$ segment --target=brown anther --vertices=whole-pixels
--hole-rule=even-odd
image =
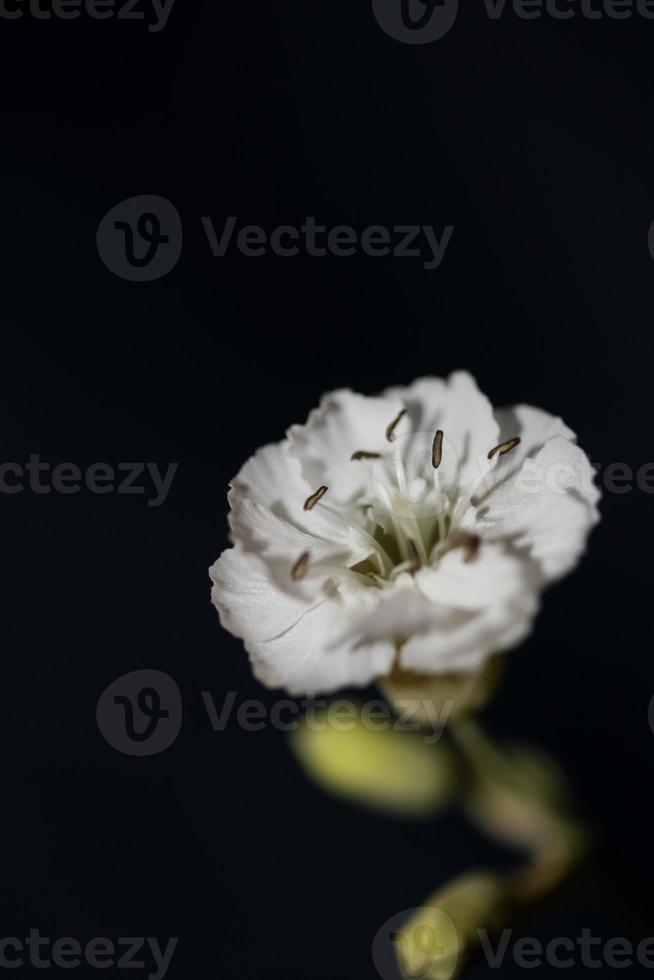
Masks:
[[[368,460],[381,458],[379,453],[364,451],[357,451],[352,454],[351,460]]]
[[[481,540],[478,535],[468,535],[462,545],[464,552],[464,563],[470,563],[475,559],[479,551]]]
[[[521,437],[515,437],[495,447],[489,451],[487,459],[491,460],[498,456],[502,456],[518,446],[521,442]]]
[[[416,543],[410,538],[408,540],[409,548],[410,548],[414,572],[419,571],[423,567],[422,562]]]
[[[293,566],[291,574],[293,581],[299,581],[304,578],[307,572],[310,555],[309,551],[302,553],[302,554]]]
[[[311,511],[314,507],[322,498],[328,490],[327,486],[323,485],[316,491],[308,497],[304,504],[304,511]]]
[[[432,463],[434,470],[439,467],[442,460],[443,430],[438,430],[435,435],[432,448]]]
[[[393,442],[395,437],[395,431],[399,423],[405,415],[407,410],[404,407],[397,416],[389,425],[386,430],[386,438],[388,442]]]

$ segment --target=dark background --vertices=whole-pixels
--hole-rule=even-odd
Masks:
[[[2,343],[0,399],[2,460],[24,463],[32,452],[51,463],[179,462],[179,471],[164,506],[149,509],[142,495],[0,495],[3,565],[4,826],[2,935],[24,937],[32,927],[51,937],[180,936],[168,977],[297,978],[375,977],[369,949],[378,927],[466,866],[512,863],[455,815],[408,827],[327,798],[301,776],[280,732],[212,731],[199,692],[275,700],[252,679],[242,644],[222,630],[209,600],[208,567],[227,543],[225,487],[247,455],[305,417],[324,391],[347,385],[367,393],[426,374],[469,368],[496,405],[527,401],[564,416],[595,464],[650,462],[654,268],[646,237],[654,216],[652,119],[654,22],[487,18],[480,3],[463,10],[448,37],[423,47],[397,43],[381,31],[367,2],[221,4],[178,0],[164,31],[153,35],[142,22],[0,20]],[[652,753],[647,711],[652,693],[649,531],[654,497],[635,490],[603,496],[603,520],[578,571],[548,593],[535,633],[512,655],[506,686],[485,717],[492,732],[540,741],[564,764],[608,854],[651,881]],[[428,272],[413,258],[211,257],[199,216],[275,227],[314,215],[324,225],[454,224],[456,229],[441,269]],[[171,673],[183,693],[185,717],[181,735],[168,751],[145,760],[121,755],[102,739],[95,721],[96,701],[108,683],[128,671],[153,667]],[[169,276],[151,283],[125,282],[101,263],[95,241],[99,220],[119,201],[140,194],[160,194],[175,204],[184,224],[183,257]],[[623,893],[609,886],[583,890],[535,916],[524,930],[545,940],[589,928],[605,938],[654,934],[630,918]]]

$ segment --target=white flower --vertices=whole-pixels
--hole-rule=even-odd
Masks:
[[[518,644],[530,632],[542,587],[572,569],[583,551],[588,532],[597,521],[597,492],[589,462],[562,421],[534,407],[520,406],[495,412],[470,375],[459,371],[446,380],[429,377],[371,398],[343,389],[327,395],[305,424],[291,427],[284,442],[263,447],[245,464],[229,490],[233,546],[211,567],[212,597],[225,627],[244,641],[259,680],[296,694],[326,692],[348,685],[365,685],[395,667],[428,675],[475,671],[488,656]]]

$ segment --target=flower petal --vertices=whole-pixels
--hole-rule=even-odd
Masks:
[[[408,575],[399,576],[394,587],[389,587],[379,604],[350,624],[335,642],[370,643],[392,640],[400,642],[400,664],[405,669],[431,674],[475,670],[491,654],[503,651],[521,641],[529,632],[538,608],[535,591],[537,583],[529,560],[510,552],[501,545],[490,543],[482,545],[476,560],[466,564],[463,549],[455,549],[446,555],[436,569],[424,568],[413,578]]]
[[[452,449],[458,461],[458,482],[461,490],[465,491],[478,479],[484,468],[483,463],[488,453],[499,442],[499,427],[488,399],[480,391],[473,377],[468,372],[456,371],[446,380],[439,378],[422,378],[407,387],[389,388],[385,394],[399,400],[406,406],[414,432],[432,438],[439,428],[444,434],[444,444]]]
[[[330,489],[330,498],[345,505],[365,493],[370,484],[369,465],[366,460],[351,460],[353,453],[359,452],[382,453],[387,446],[386,431],[402,409],[402,403],[391,397],[366,397],[348,390],[339,390],[325,396],[316,410],[312,411],[305,425],[294,425],[289,430],[288,435],[291,453],[299,459],[304,477],[313,486],[327,485]]]
[[[316,570],[318,566],[329,566],[325,573],[329,575],[335,566],[344,571],[370,557],[377,563],[378,548],[366,529],[335,520],[331,535],[323,537],[306,532],[278,517],[270,511],[249,499],[241,499],[234,489],[229,496],[231,508],[229,520],[235,541],[240,542],[249,550],[257,553],[267,560],[280,563],[286,578],[290,577],[293,567],[302,554],[308,554],[311,569]]]
[[[538,610],[538,602],[533,594],[526,592],[519,598],[499,608],[489,607],[476,613],[452,609],[443,612],[438,624],[428,631],[417,634],[409,639],[400,652],[400,664],[404,669],[430,674],[464,672],[471,672],[479,668],[487,657],[498,652],[503,652],[517,645],[530,633],[533,621]]]
[[[484,536],[490,538],[504,538],[512,536],[517,547],[523,547],[539,563],[545,580],[555,579],[571,569],[583,552],[589,531],[600,520],[596,504],[600,495],[593,483],[593,470],[587,457],[582,450],[566,438],[556,436],[547,441],[534,458],[527,458],[515,475],[497,486],[484,500],[478,515],[477,523]]]
[[[541,409],[528,405],[521,404],[516,406],[496,410],[495,415],[500,428],[498,444],[506,442],[516,437],[520,438],[520,444],[503,456],[498,458],[496,465],[490,469],[489,483],[483,488],[486,491],[517,473],[526,459],[535,456],[549,439],[559,436],[576,443],[576,435],[561,419]]]
[[[280,443],[270,444],[258,450],[244,465],[231,483],[230,503],[246,498],[267,509],[274,515],[286,523],[314,535],[328,539],[341,540],[349,536],[344,516],[333,510],[329,485],[324,498],[308,511],[304,509],[305,502],[323,483],[310,483],[303,474],[299,459],[291,452],[289,440]]]
[[[496,543],[482,544],[475,559],[467,562],[464,548],[455,548],[445,554],[436,568],[424,568],[416,576],[416,586],[432,602],[450,608],[473,611],[503,604],[520,595],[528,584],[528,572],[523,561]]]
[[[291,694],[306,694],[313,696],[319,693],[329,693],[346,686],[366,686],[377,676],[387,674],[391,669],[395,654],[394,644],[390,641],[357,645],[341,643],[333,647],[332,640],[341,627],[345,616],[344,605],[337,594],[326,599],[303,615],[294,626],[276,638],[265,642],[246,643],[256,677],[269,687],[283,687]]]
[[[232,633],[248,642],[262,641],[279,635],[294,625],[308,609],[322,600],[322,596],[312,598],[306,595],[300,586],[295,584],[289,579],[285,589],[280,586],[280,577],[275,575],[272,568],[257,555],[239,546],[226,550],[210,569],[210,575],[213,582],[212,600],[219,612],[222,625]]]
[[[363,643],[354,650],[354,641],[331,647],[334,636],[343,629],[343,624],[355,614],[356,599],[348,593],[348,583],[343,583],[342,595],[335,586],[328,592],[323,590],[314,595],[306,595],[301,584],[290,582],[282,588],[282,578],[275,574],[269,563],[239,546],[225,551],[210,570],[213,582],[212,599],[219,612],[222,625],[244,641],[251,658],[255,675],[269,687],[284,687],[291,693],[328,693],[346,685],[365,686],[377,676],[390,671],[396,650],[391,642]],[[371,597],[378,590],[362,587],[357,592]]]

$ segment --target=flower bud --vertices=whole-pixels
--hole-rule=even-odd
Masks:
[[[519,745],[497,745],[487,738],[478,727],[469,722],[456,728],[457,742],[464,752],[473,774],[466,801],[467,810],[476,823],[499,842],[530,852],[535,867],[524,877],[524,890],[536,894],[553,888],[584,855],[590,843],[590,834],[580,823],[574,811],[571,794],[564,774],[553,760],[540,749]]]
[[[512,904],[508,887],[500,877],[486,871],[474,871],[456,878],[432,895],[397,932],[395,941],[402,975],[408,978],[420,977],[424,980],[450,980],[460,974],[471,954],[480,946],[479,932],[493,934],[502,930],[509,919]]]
[[[468,674],[453,673],[449,674],[428,675],[411,672],[398,667],[389,675],[378,680],[379,688],[398,714],[411,710],[415,719],[425,726],[433,727],[436,721],[443,729],[449,721],[453,721],[462,715],[476,711],[483,707],[495,692],[503,674],[504,657],[497,655],[487,659],[478,671]]]
[[[425,817],[438,810],[451,798],[457,783],[457,769],[451,752],[443,746],[426,744],[418,734],[394,730],[392,717],[384,722],[361,712],[361,705],[352,706],[354,716],[345,725],[330,708],[307,715],[292,737],[291,744],[298,759],[310,777],[328,791],[370,808],[405,817]]]

